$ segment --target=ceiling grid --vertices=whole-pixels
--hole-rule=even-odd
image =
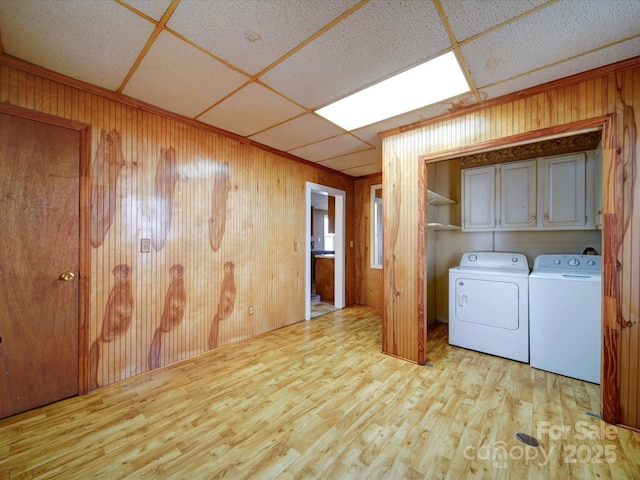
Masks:
[[[471,105],[640,55],[640,0],[379,0],[183,0],[60,0],[55,2],[0,0],[0,52],[65,75],[140,100],[283,152],[356,177],[374,174],[382,171],[380,133],[440,116],[462,105]],[[471,92],[348,132],[313,113],[316,109],[419,64],[453,50],[471,88]]]

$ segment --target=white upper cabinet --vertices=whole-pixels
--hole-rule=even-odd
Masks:
[[[587,223],[586,212],[586,173],[585,169],[586,157],[582,154],[546,158],[542,159],[543,181],[543,227],[585,227]]]
[[[500,209],[499,228],[504,229],[528,229],[537,227],[537,196],[536,189],[537,161],[515,162],[501,165],[500,172],[500,183],[501,187],[500,196]]]
[[[463,170],[463,187],[462,191],[463,211],[463,230],[485,230],[495,228],[496,224],[496,167],[490,166]]]
[[[601,181],[598,174],[598,160],[595,150],[590,152],[558,156],[466,169],[462,170],[463,194],[463,231],[495,230],[578,229],[593,229],[598,227],[598,213],[596,185]]]

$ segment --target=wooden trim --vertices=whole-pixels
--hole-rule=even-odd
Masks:
[[[240,143],[252,146],[290,160],[335,174],[341,175],[346,179],[351,180],[356,178],[345,173],[332,169],[321,164],[306,160],[291,154],[257,142],[250,139],[204,123],[192,118],[186,117],[122,94],[84,82],[5,54],[0,52],[0,63],[50,80],[100,96],[113,101],[149,112],[169,119],[178,121],[187,125],[225,137],[233,139]]]
[[[418,176],[418,249],[422,253],[418,255],[418,269],[417,273],[418,293],[418,313],[417,332],[418,352],[417,356],[418,360],[418,364],[423,365],[426,361],[427,328],[426,309],[427,302],[426,293],[426,274],[427,256],[426,252],[427,246],[427,200],[427,163],[422,161],[419,163]]]
[[[602,239],[603,261],[603,326],[601,384],[602,419],[608,423],[615,424],[619,423],[620,417],[620,406],[618,384],[618,366],[619,350],[618,339],[620,334],[618,320],[621,316],[619,296],[620,288],[620,274],[618,262],[618,250],[621,244],[622,234],[622,226],[617,217],[617,212],[622,212],[623,205],[618,203],[624,201],[617,185],[622,183],[622,179],[617,177],[623,174],[618,157],[621,152],[617,146],[616,117],[612,114],[603,125],[603,165],[602,169],[603,183],[603,235]]]
[[[79,364],[78,377],[78,394],[83,395],[88,393],[88,322],[90,299],[90,250],[88,240],[89,216],[89,175],[91,144],[91,127],[85,124],[3,103],[0,102],[0,112],[6,114],[77,131],[79,135],[79,216],[80,235],[79,241],[79,277],[78,300],[78,360]]]
[[[531,131],[506,137],[502,137],[492,140],[473,144],[439,152],[436,154],[429,154],[421,155],[420,159],[429,163],[442,160],[446,160],[459,157],[465,155],[471,155],[516,145],[528,143],[547,138],[555,137],[563,135],[569,135],[584,130],[596,128],[600,128],[606,123],[609,116],[605,115],[570,123],[538,130]]]
[[[471,113],[487,109],[528,97],[547,92],[551,90],[565,87],[589,80],[605,77],[611,74],[621,71],[637,67],[640,63],[640,56],[636,56],[622,61],[580,73],[523,90],[491,99],[472,105],[457,107],[444,114],[414,123],[392,129],[380,132],[379,135],[384,138],[420,128],[426,126],[436,124]]]
[[[91,260],[89,237],[90,221],[90,173],[91,151],[91,126],[87,125],[80,132],[80,203],[79,207],[80,245],[80,273],[79,324],[79,395],[89,394],[89,331]]]
[[[621,237],[620,226],[615,213],[621,211],[622,205],[613,205],[607,200],[611,198],[621,202],[621,196],[616,194],[617,177],[616,166],[620,164],[616,159],[621,153],[616,144],[615,125],[616,118],[614,113],[546,129],[538,130],[459,148],[431,155],[421,155],[419,159],[422,165],[443,160],[457,156],[462,153],[469,154],[492,148],[538,139],[563,133],[574,132],[590,128],[601,128],[603,141],[603,198],[604,224],[602,241],[603,259],[603,313],[601,391],[602,418],[606,423],[619,424],[619,402],[617,386],[618,361],[618,346],[619,326],[617,322],[619,305],[617,298],[619,269],[617,263],[617,254]],[[421,270],[426,261],[426,252],[421,246],[417,256]],[[427,190],[426,175],[420,174],[418,180],[420,193]],[[419,198],[420,206],[424,200]]]

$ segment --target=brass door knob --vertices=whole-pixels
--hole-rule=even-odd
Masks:
[[[72,272],[66,272],[64,273],[59,276],[60,280],[65,281],[65,282],[73,280],[75,278],[75,274]]]

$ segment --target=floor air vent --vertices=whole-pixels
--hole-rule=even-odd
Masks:
[[[521,432],[519,432],[515,434],[516,439],[530,446],[537,447],[539,446],[539,443],[537,439],[532,436],[529,435]]]

